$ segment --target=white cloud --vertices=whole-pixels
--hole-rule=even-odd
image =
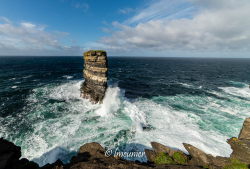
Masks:
[[[146,4],[144,8],[136,13],[133,17],[129,18],[125,23],[130,24],[134,24],[146,22],[152,20],[154,20],[164,18],[181,17],[185,15],[186,16],[191,13],[192,13],[194,9],[193,8],[192,6],[188,5],[190,3],[186,0],[153,0],[155,1],[150,1],[150,3]]]
[[[74,4],[74,7],[78,9],[82,9],[84,12],[87,12],[89,8],[89,5],[86,3],[81,3],[77,2],[79,3]]]
[[[21,24],[23,27],[32,29],[36,28],[36,25],[33,24],[28,22],[22,22]]]
[[[61,39],[66,38],[67,33],[61,32],[49,32],[45,30],[45,26],[36,25],[36,24],[28,22],[22,22],[18,24],[13,23],[6,18],[1,20],[0,21],[0,55],[80,55],[81,51],[80,47],[76,46],[69,45],[65,45],[61,43]]]
[[[120,8],[118,12],[121,14],[125,14],[123,15],[129,14],[135,11],[135,9],[129,8],[122,8],[121,10]]]
[[[168,0],[158,0],[143,9],[124,23],[120,24],[116,23],[115,27],[120,29],[119,31],[115,31],[111,36],[104,37],[98,42],[107,49],[117,52],[125,52],[137,50],[142,51],[162,51],[228,51],[250,51],[250,0],[183,0],[178,1]]]

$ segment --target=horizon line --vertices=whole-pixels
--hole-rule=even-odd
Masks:
[[[250,59],[250,57],[218,57],[214,56],[208,57],[189,56],[137,56],[139,55],[133,56],[118,56],[112,55],[110,56],[106,56],[109,57],[125,57],[134,58],[132,57],[140,58],[138,57],[145,58],[191,58],[204,59],[202,58],[206,59],[210,58],[217,59]],[[83,55],[0,55],[0,57],[83,57]]]

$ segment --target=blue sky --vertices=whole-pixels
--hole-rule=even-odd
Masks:
[[[107,50],[110,55],[117,56],[160,56],[181,57],[185,56],[208,57],[249,57],[250,37],[250,0],[137,0],[28,0],[1,0],[0,5],[0,55],[81,55],[83,51],[90,49],[102,49]]]

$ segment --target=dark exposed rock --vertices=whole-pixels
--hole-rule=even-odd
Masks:
[[[23,159],[19,160],[21,156],[21,148],[8,141],[3,139],[4,138],[0,138],[0,169],[37,169],[38,167],[38,165],[37,164],[26,159]]]
[[[57,160],[56,162],[52,164],[48,164],[40,168],[43,169],[64,169],[64,168],[63,164],[61,160]]]
[[[0,169],[11,168],[11,166],[13,161],[18,161],[21,156],[21,148],[17,146],[16,147],[13,143],[9,142],[8,141],[1,138],[0,141]]]
[[[97,50],[91,50],[84,53],[84,68],[83,75],[85,80],[81,87],[81,97],[88,99],[92,102],[95,103],[102,102],[104,98],[107,87],[107,75],[108,69],[107,67],[108,63],[107,59],[107,55],[105,51]]]

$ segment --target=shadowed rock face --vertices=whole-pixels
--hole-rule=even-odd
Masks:
[[[21,148],[8,141],[3,139],[4,138],[0,138],[0,169],[37,169],[39,168],[37,164],[26,159],[25,158],[21,159]]]
[[[88,99],[93,103],[95,103],[102,102],[107,88],[107,77],[108,67],[107,69],[108,64],[107,59],[107,55],[105,51],[97,50],[91,50],[84,53],[84,66],[83,75],[85,80],[81,87],[81,97]]]

